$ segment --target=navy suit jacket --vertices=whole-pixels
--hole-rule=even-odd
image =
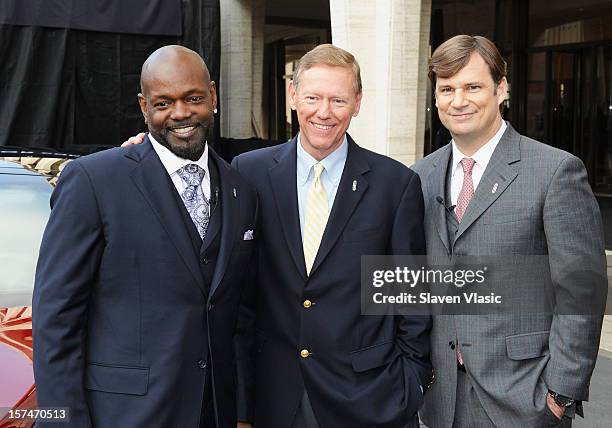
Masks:
[[[310,277],[306,274],[299,220],[296,184],[296,138],[282,145],[242,154],[234,160],[233,166],[256,187],[260,200],[262,220],[259,232],[257,274],[257,291],[255,312],[255,377],[238,379],[246,392],[239,402],[239,418],[253,418],[257,427],[286,428],[291,425],[305,387],[320,427],[404,427],[422,402],[421,385],[427,385],[431,372],[429,361],[429,317],[362,316],[360,302],[360,255],[393,254],[424,254],[423,199],[419,177],[401,163],[358,147],[349,136],[348,155],[334,203]],[[311,354],[306,358],[300,356],[301,349],[307,349]],[[314,303],[305,308],[305,299]]]
[[[123,149],[112,149],[72,161],[63,172],[51,199],[52,211],[43,239],[37,269],[33,303],[34,368],[39,406],[70,406],[71,424],[57,424],[61,427],[198,427],[203,405],[206,377],[211,376],[218,427],[236,427],[234,335],[245,274],[241,266],[248,264],[255,240],[243,241],[244,231],[255,229],[257,204],[256,192],[211,149],[209,154],[219,173],[222,221],[219,252],[211,283],[204,284],[201,263],[209,262],[194,249],[189,229],[194,227],[164,167],[147,139],[143,144]]]

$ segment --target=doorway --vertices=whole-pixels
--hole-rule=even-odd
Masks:
[[[526,106],[526,134],[533,138],[574,154],[582,159],[587,168],[590,183],[596,195],[612,197],[612,43],[589,46],[554,48],[528,53],[528,72]]]
[[[316,46],[328,42],[317,35],[315,36],[306,36],[280,40],[268,45],[266,49],[266,56],[270,59],[268,71],[268,79],[270,83],[268,90],[268,98],[270,102],[269,128],[271,139],[286,141],[294,137],[300,131],[296,113],[289,107],[288,92],[289,84],[293,76],[293,72],[298,60],[306,53]]]

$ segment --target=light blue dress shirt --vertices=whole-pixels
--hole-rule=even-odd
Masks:
[[[346,134],[345,135],[343,141],[339,147],[321,161],[325,169],[321,175],[321,181],[326,191],[330,213],[334,202],[338,187],[346,161],[348,152],[348,144]],[[313,166],[318,161],[305,151],[301,144],[301,135],[298,133],[297,144],[297,187],[298,203],[301,235],[303,236],[304,220],[304,215],[306,201],[310,187],[314,179],[314,171]]]

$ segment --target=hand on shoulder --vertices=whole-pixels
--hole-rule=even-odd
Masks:
[[[139,133],[135,136],[130,137],[127,141],[124,141],[121,145],[121,147],[127,147],[131,145],[135,145],[140,144],[144,142],[145,134],[146,133],[142,132],[140,133]]]

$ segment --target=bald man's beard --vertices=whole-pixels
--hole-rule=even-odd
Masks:
[[[214,128],[214,116],[211,114],[209,120],[195,123],[178,122],[172,126],[177,127],[185,125],[196,125],[196,133],[188,139],[184,139],[176,136],[167,128],[163,128],[161,134],[151,129],[148,130],[160,144],[167,148],[178,157],[195,161],[199,160],[204,152],[207,140],[212,136],[212,131]]]

